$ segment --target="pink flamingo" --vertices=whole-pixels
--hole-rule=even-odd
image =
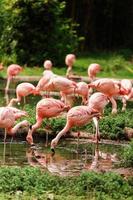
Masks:
[[[33,125],[31,129],[29,129],[26,139],[28,142],[28,143],[32,145],[33,143],[33,139],[32,135],[34,131],[40,127],[42,123],[44,118],[49,118],[58,116],[59,114],[65,110],[67,110],[69,107],[65,105],[62,101],[51,98],[45,98],[47,99],[43,99],[38,102],[36,108],[36,123]]]
[[[26,82],[22,83],[21,83],[17,86],[16,90],[16,94],[17,98],[12,98],[9,103],[8,106],[12,106],[14,103],[19,102],[21,101],[22,97],[25,97],[31,94],[36,94],[35,87],[33,84]]]
[[[0,107],[0,128],[5,128],[5,134],[4,141],[5,141],[7,133],[10,135],[14,135],[21,126],[29,126],[29,122],[26,120],[24,120],[15,125],[16,120],[22,117],[23,116],[27,116],[27,113],[24,111],[20,110],[16,108],[10,107]]]
[[[132,86],[131,81],[126,79],[120,80],[122,81],[117,81],[109,79],[101,79],[97,80],[89,84],[88,86],[94,88],[99,91],[107,95],[109,98],[112,104],[112,112],[113,114],[117,113],[117,104],[114,98],[114,96],[123,96],[122,99],[123,103],[123,107],[122,110],[125,110],[125,99],[124,95],[126,95],[130,93]]]
[[[91,100],[88,101],[92,102],[87,105],[89,106],[77,106],[70,109],[67,114],[67,121],[65,126],[57,135],[52,141],[51,144],[51,149],[54,153],[54,149],[55,147],[58,143],[60,138],[68,132],[69,130],[70,129],[75,126],[82,126],[86,124],[92,120],[92,118],[96,128],[96,135],[95,133],[96,141],[98,144],[99,130],[98,120],[101,115],[101,110],[105,109],[104,108],[108,103],[109,102],[107,96],[103,94],[98,93],[97,95],[100,101],[101,102],[97,102],[97,99],[92,97],[94,96],[92,94]],[[98,103],[99,105],[96,104]]]
[[[64,77],[59,76],[54,74],[50,71],[48,71],[47,74],[47,76],[43,76],[38,83],[36,87],[36,92],[40,93],[40,91],[46,91],[48,92],[53,91],[57,91],[61,92],[62,99],[64,100],[67,105],[67,99],[66,99],[68,94],[70,94],[74,93],[77,86],[76,82],[70,80]]]
[[[90,64],[88,68],[88,75],[91,81],[93,81],[95,78],[98,72],[100,72],[101,68],[101,66],[99,64],[95,63],[91,64]]]
[[[89,88],[94,88],[99,91],[103,93],[108,96],[108,97],[110,100],[112,104],[112,112],[113,114],[117,113],[117,106],[116,102],[114,98],[114,96],[120,95],[121,91],[120,88],[121,90],[121,85],[119,81],[114,81],[110,79],[100,79],[98,80],[91,82],[93,83],[88,84]]]
[[[132,85],[131,81],[127,79],[123,79],[122,81],[121,79],[121,90],[122,100],[123,106],[122,107],[122,111],[125,111],[126,109],[126,108],[127,102],[126,104],[127,100],[129,100],[131,98],[132,94]]]
[[[45,69],[43,73],[43,79],[45,77],[47,81],[48,79],[48,77],[52,77],[54,74],[52,71],[52,62],[50,60],[46,60],[45,62],[44,60],[44,69]]]
[[[12,64],[8,66],[7,71],[7,82],[5,90],[6,94],[9,88],[10,83],[13,78],[14,77],[20,73],[23,69],[22,67],[17,64]]]
[[[68,54],[67,56],[66,54],[65,63],[68,67],[67,69],[66,76],[68,79],[72,74],[73,76],[72,68],[74,63],[76,59],[76,56],[73,54]]]

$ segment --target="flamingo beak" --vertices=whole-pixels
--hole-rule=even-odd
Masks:
[[[52,152],[52,156],[54,156],[55,152],[54,148],[52,146],[51,150]]]
[[[31,125],[29,127],[32,131],[32,125]]]

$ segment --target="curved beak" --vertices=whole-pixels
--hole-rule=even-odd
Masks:
[[[55,151],[53,147],[51,147],[52,155],[53,157],[55,155]]]

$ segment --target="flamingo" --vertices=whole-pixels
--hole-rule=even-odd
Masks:
[[[95,78],[98,72],[100,72],[101,68],[101,66],[99,64],[95,63],[91,64],[88,66],[88,75],[90,80],[93,81]]]
[[[33,128],[29,129],[26,139],[27,140],[29,144],[33,145],[34,143],[33,144],[33,139],[32,135],[34,131],[40,127],[42,123],[44,118],[49,118],[58,116],[59,114],[65,110],[67,110],[69,107],[65,105],[62,101],[56,99],[50,98],[46,98],[41,100],[37,103],[36,108],[36,123],[31,127]]]
[[[43,66],[44,64],[44,69],[45,69],[43,73],[43,78],[45,75],[45,77],[48,81],[48,77],[54,75],[54,73],[52,71],[52,62],[49,60],[44,61],[44,62]]]
[[[114,98],[114,96],[120,95],[121,91],[121,85],[119,81],[114,81],[110,79],[105,78],[107,79],[102,79],[96,80],[92,82],[89,85],[88,83],[89,88],[94,88],[100,92],[105,93],[103,94],[107,95],[110,100],[112,104],[112,114],[118,113],[117,112],[117,104]]]
[[[13,78],[14,77],[20,73],[23,69],[22,67],[17,64],[12,64],[8,66],[7,71],[7,83],[5,89],[6,94],[9,88],[10,83]]]
[[[62,98],[65,102],[66,105],[67,103],[67,95],[74,93],[75,93],[75,90],[77,86],[76,82],[75,82],[64,77],[63,77],[53,74],[53,72],[49,71],[47,72],[46,72],[45,76],[42,77],[39,81],[36,87],[36,92],[39,93],[41,92],[39,91],[49,91],[47,92],[54,91],[60,91],[61,93]]]
[[[126,105],[127,105],[126,101],[131,98],[132,94],[132,85],[131,81],[127,79],[122,79],[124,80],[121,80],[120,84],[121,82],[121,90],[122,100],[123,106],[122,107],[122,111],[125,111],[126,109]]]
[[[27,113],[24,111],[20,110],[16,108],[10,107],[0,107],[0,128],[4,128],[5,130],[5,134],[4,141],[5,141],[7,133],[10,135],[14,135],[21,126],[29,126],[29,122],[26,120],[24,120],[15,125],[16,120],[22,117],[23,116],[27,116]]]
[[[21,83],[17,86],[16,90],[16,94],[17,98],[12,98],[9,103],[8,106],[12,106],[14,103],[19,102],[21,101],[22,97],[25,97],[31,94],[36,94],[35,87],[33,84],[26,82],[22,83]]]
[[[118,113],[117,112],[117,104],[114,98],[114,96],[122,96],[123,107],[122,109],[124,112],[125,108],[125,104],[126,98],[124,96],[130,93],[131,89],[132,89],[132,85],[130,80],[124,79],[120,81],[113,80],[109,79],[100,79],[98,80],[91,82],[93,83],[88,84],[89,87],[94,88],[99,91],[107,95],[109,98],[112,104],[112,114]]]
[[[66,77],[69,78],[73,73],[72,72],[72,68],[74,63],[76,59],[76,56],[73,54],[68,54],[67,56],[66,54],[65,60],[65,64],[69,67],[67,68]]]
[[[98,103],[96,98],[92,98],[94,97],[92,96],[96,94],[93,94],[89,101],[92,102],[85,106],[77,106],[70,109],[67,114],[67,121],[65,126],[57,135],[51,142],[51,149],[54,153],[54,149],[57,145],[61,137],[66,134],[69,130],[70,129],[75,126],[82,126],[86,124],[92,120],[92,118],[96,128],[96,133],[95,135],[96,139],[96,143],[98,143],[99,129],[98,120],[101,115],[101,112],[108,103],[109,101],[107,96],[103,94],[99,93],[97,95],[100,101]]]

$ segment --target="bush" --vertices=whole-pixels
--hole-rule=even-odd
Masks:
[[[3,15],[4,23],[4,27],[1,36],[1,48],[5,56],[6,54],[8,60],[8,55],[12,57],[12,58],[16,58],[15,62],[22,64],[27,64],[32,66],[35,65],[42,65],[45,59],[51,59],[55,65],[64,63],[65,55],[76,50],[78,42],[78,38],[75,29],[75,25],[69,20],[62,17],[63,11],[65,7],[65,3],[57,0],[37,0],[39,1],[34,0],[30,1],[20,0],[13,1],[3,0],[4,6],[4,17]],[[9,64],[7,60],[7,64]]]
[[[62,199],[70,199],[65,197],[69,196],[71,200],[72,199],[83,199],[108,199],[113,200],[118,199],[129,199],[133,196],[133,191],[131,179],[126,181],[120,176],[116,174],[112,173],[105,173],[105,174],[93,172],[85,172],[78,176],[70,177],[62,177],[51,175],[45,171],[38,168],[27,167],[23,168],[15,167],[0,167],[0,193],[4,193],[7,195],[12,194],[20,196],[19,199],[23,199],[21,197],[26,195],[35,197],[31,199],[45,199],[44,196],[46,197],[48,193],[52,193],[54,197],[58,196],[62,196]],[[61,199],[60,197],[56,199]]]

